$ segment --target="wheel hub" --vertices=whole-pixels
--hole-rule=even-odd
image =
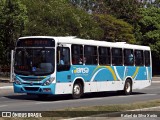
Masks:
[[[129,93],[131,89],[131,87],[129,83],[127,83],[126,87],[126,91]]]
[[[77,85],[75,85],[74,88],[74,94],[78,95],[79,93],[80,95],[80,87]]]

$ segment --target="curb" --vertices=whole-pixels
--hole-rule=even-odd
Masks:
[[[0,90],[13,89],[13,86],[2,86],[1,88],[0,86]]]
[[[119,117],[117,116],[122,117],[118,115],[125,114],[131,114],[133,112],[137,112],[137,114],[141,113],[142,112],[153,112],[157,109],[160,110],[160,106],[158,106],[156,107],[143,108],[141,109],[130,110],[119,112],[115,112],[100,114],[94,115],[83,117],[78,117],[66,119],[62,119],[65,120],[84,120],[88,119],[89,120],[93,119],[97,117],[106,118],[110,118],[110,117],[114,118],[114,115],[117,119]],[[137,118],[139,118],[138,116]]]
[[[10,83],[10,79],[0,79],[0,83]]]
[[[131,110],[132,111],[148,111],[158,109],[160,110],[160,106],[155,106],[157,107],[152,107],[139,109]]]

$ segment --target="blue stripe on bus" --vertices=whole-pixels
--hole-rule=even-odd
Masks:
[[[115,81],[124,80],[127,78],[125,77],[130,77],[134,80],[144,80],[151,79],[151,68],[149,67],[145,67],[125,66],[95,66],[89,65],[87,66],[75,65],[71,67],[70,71],[65,71],[57,72],[57,82],[64,82],[64,83],[68,82],[72,82],[77,78],[83,78],[85,82],[103,81]],[[72,77],[67,77],[70,76]]]
[[[55,94],[56,84],[57,83],[73,83],[75,79],[80,78],[81,78],[85,81],[83,82],[91,82],[118,81],[124,81],[127,77],[131,77],[134,80],[151,80],[152,76],[152,69],[151,67],[147,67],[125,66],[99,66],[89,65],[85,66],[81,65],[74,65],[73,67],[72,65],[69,71],[63,71],[57,72],[56,77],[56,83],[53,83],[47,86],[43,86],[43,83],[50,78],[51,75],[45,76],[28,76],[16,75],[16,79],[21,80],[19,81],[26,83],[24,82],[28,82],[29,83],[33,81],[30,81],[29,80],[34,78],[36,80],[36,79],[40,79],[40,81],[34,81],[32,82],[35,83],[41,83],[41,85],[30,85],[26,84],[16,85],[14,82],[14,91],[18,93],[24,93],[47,94]],[[26,87],[34,87],[30,89],[32,89],[38,87],[38,90],[34,91],[28,90],[24,88]],[[49,92],[42,92],[41,90],[45,89],[43,88],[51,88],[51,91]]]

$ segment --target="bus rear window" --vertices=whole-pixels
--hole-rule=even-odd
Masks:
[[[150,52],[148,51],[144,51],[145,62],[145,66],[150,66]]]

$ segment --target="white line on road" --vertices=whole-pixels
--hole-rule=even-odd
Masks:
[[[6,97],[0,97],[0,99],[6,99]],[[4,100],[3,102],[5,102]]]
[[[9,105],[1,105],[0,108],[3,107],[7,106]]]
[[[152,83],[160,83],[160,81],[152,81]]]
[[[13,89],[13,86],[2,86],[4,87],[0,87],[0,89]]]
[[[38,102],[34,104],[46,104],[51,103],[55,103],[64,102],[62,101],[55,101],[51,102]]]
[[[156,94],[136,94],[138,95],[135,94],[133,95],[121,96],[116,96],[116,98],[125,98],[129,97],[142,96],[149,96],[158,95]]]

